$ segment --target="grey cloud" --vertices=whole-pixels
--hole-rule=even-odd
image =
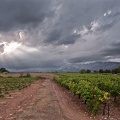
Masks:
[[[51,59],[51,56],[49,59],[49,56],[53,55],[51,54],[48,56],[44,58],[44,53],[43,55],[39,55],[39,53],[35,54],[37,53],[28,54],[27,52],[27,54],[25,53],[26,56],[22,55],[24,56],[19,56],[13,55],[12,58],[8,56],[4,56],[4,61],[0,61],[0,66],[3,66],[7,68],[13,70],[11,71],[20,70],[37,70],[41,71],[48,70],[55,70],[60,68],[61,66],[62,64],[63,66],[63,61],[62,61],[58,59],[56,59],[53,57],[55,59]]]
[[[51,43],[55,44],[56,41],[59,40],[62,35],[62,31],[60,30],[54,30],[48,35],[46,40],[43,41],[47,43]]]
[[[115,9],[117,8],[113,9],[112,8],[111,14],[104,17],[101,17],[103,18],[99,20],[102,21],[101,28],[99,30],[105,31],[110,29],[111,28],[117,23],[119,23],[120,15],[120,11],[119,13],[120,9]]]
[[[13,0],[5,0],[0,2],[0,33],[2,36],[0,42],[6,41],[8,44],[12,41],[16,41],[22,44],[19,50],[14,51],[14,52],[7,55],[0,56],[3,61],[0,61],[0,66],[3,66],[14,69],[41,69],[47,70],[50,69],[52,70],[56,68],[58,69],[66,64],[72,63],[72,65],[78,63],[92,61],[99,61],[110,60],[105,56],[112,56],[119,59],[120,48],[119,50],[120,42],[120,21],[119,23],[120,17],[119,13],[120,1],[118,0],[19,0],[21,1]],[[15,32],[19,32],[20,29],[25,35],[25,39],[21,40],[18,37]],[[99,23],[99,27],[93,31],[91,31],[92,26],[90,22],[95,22],[94,21]],[[88,33],[84,34],[79,33],[83,30],[84,26],[88,29]],[[112,11],[110,15],[104,16],[104,13],[110,10]],[[3,51],[3,46],[1,46],[0,51]],[[10,58],[8,57],[10,54]],[[76,30],[76,32],[73,31]]]
[[[59,41],[58,40],[58,45],[63,44],[67,45],[68,44],[73,44],[78,40],[76,39],[80,38],[80,35],[76,34],[71,34],[73,35],[68,35],[68,36],[64,38]]]
[[[120,42],[116,42],[112,44],[115,48],[118,47],[120,47]]]
[[[97,54],[99,55],[96,54],[94,55],[92,55],[88,56],[90,55],[86,56],[82,56],[81,54],[81,57],[77,57],[69,59],[68,60],[69,63],[81,63],[91,61],[100,61],[104,60],[102,56],[102,54]]]
[[[114,56],[119,56],[120,54],[120,42],[115,43],[111,44],[111,46],[105,50],[103,52],[104,55],[108,55],[109,57],[109,55]]]
[[[60,67],[57,63],[61,61],[57,60],[59,61],[55,60],[57,61],[51,60],[53,61],[47,60],[45,61],[38,61],[40,62],[36,61],[30,61],[30,62],[24,61],[25,62],[16,61],[15,63],[7,64],[3,65],[6,67],[7,65],[7,68],[16,69],[25,69],[34,68],[32,69],[37,68],[41,69],[45,68],[43,69],[50,68],[50,69],[53,68],[55,69]],[[31,64],[31,62],[35,62],[33,63],[35,64]],[[7,62],[6,60],[5,62]],[[25,63],[27,62],[27,64]]]
[[[109,59],[113,58],[111,59],[119,58],[120,56],[120,46],[119,48],[120,44],[120,43],[116,44],[113,44],[110,46],[105,48],[105,46],[103,50],[102,49],[96,52],[93,52],[92,54],[92,50],[90,55],[85,52],[83,52],[87,54],[86,55],[84,54],[79,55],[79,53],[77,58],[77,54],[75,57],[70,56],[72,57],[67,59],[68,63],[75,63],[73,64],[77,63],[81,63],[91,61],[109,61]],[[97,50],[96,47],[95,49]]]
[[[44,43],[57,44],[55,45],[68,44],[73,44],[81,37],[78,35],[73,35],[73,33],[72,33],[74,29],[79,29],[83,27],[84,26],[89,26],[91,23],[92,22],[97,19],[101,16],[103,16],[103,15],[106,11],[115,7],[118,5],[117,0],[116,1],[116,2],[112,0],[111,1],[107,0],[101,0],[103,1],[96,0],[98,1],[94,0],[89,1],[87,0],[67,0],[65,1],[61,1],[60,3],[62,6],[58,14],[59,14],[59,18],[55,25],[54,23],[53,29],[52,29],[47,33],[49,33],[46,39],[45,41],[44,39]],[[108,24],[108,26],[107,25],[105,26],[104,24],[104,28],[105,27],[111,26]],[[57,32],[55,32],[55,30],[56,28]],[[62,30],[62,34],[61,32]]]
[[[6,31],[11,29],[12,28],[21,27],[19,28],[32,26],[33,27],[37,25],[42,22],[45,18],[46,17],[53,16],[54,12],[53,10],[52,12],[51,5],[51,0],[8,0],[10,1],[6,0],[1,0],[0,3],[0,30],[2,31]]]
[[[80,35],[76,34],[70,34],[72,35],[68,34],[67,36],[63,37],[61,36],[65,34],[61,32],[63,31],[59,32],[61,31],[52,31],[52,34],[51,32],[49,36],[44,42],[51,44],[58,45],[66,44],[64,45],[70,44],[74,44],[77,39],[80,38]]]

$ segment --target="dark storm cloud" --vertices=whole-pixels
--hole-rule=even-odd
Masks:
[[[116,47],[120,47],[120,42],[117,42],[112,44],[116,49]]]
[[[76,40],[81,36],[77,34],[67,34],[68,36],[63,37],[61,36],[65,34],[61,32],[63,31],[61,30],[62,31],[56,30],[54,31],[51,32],[53,33],[50,33],[48,38],[43,42],[47,42],[45,43],[49,44],[59,45],[66,44],[64,45],[69,44],[74,44]]]
[[[100,54],[98,55],[93,55],[89,56],[88,54],[88,56],[84,56],[72,58],[67,61],[70,63],[81,63],[91,61],[99,61],[104,59],[100,56],[103,56]]]
[[[58,40],[58,38],[59,40],[62,34],[62,31],[58,30],[53,30],[48,36],[46,40],[43,41],[47,43],[51,43],[56,44],[54,42]]]
[[[3,66],[14,69],[38,69],[36,68],[45,69],[55,69],[55,68],[59,69],[60,67],[70,63],[78,63],[93,61],[100,61],[109,60],[109,56],[113,56],[113,58],[119,58],[120,48],[119,49],[120,43],[120,0],[1,0],[0,3],[0,52],[3,52],[3,47],[5,47],[1,44],[5,41],[8,46],[12,42],[16,42],[20,44],[19,48],[15,49],[12,53],[4,54],[0,57],[0,66]]]
[[[73,0],[65,0],[67,1],[62,1],[60,2],[62,6],[60,10],[60,13],[58,13],[59,17],[59,18],[54,26],[51,26],[54,28],[47,32],[49,33],[44,43],[49,43],[57,45],[66,44],[71,44],[75,43],[78,39],[78,38],[82,38],[78,35],[72,35],[74,29],[80,29],[84,26],[89,26],[91,23],[92,22],[97,19],[101,16],[108,10],[113,8],[117,6],[120,2],[116,0],[115,1],[111,0],[101,0],[103,1],[97,0]],[[106,23],[108,24],[102,26],[105,27],[102,29],[112,26],[112,22],[111,24]]]
[[[120,42],[116,42],[118,43],[114,43],[110,45],[112,46],[104,51],[103,52],[104,55],[109,55],[107,56],[111,55],[109,56],[115,56],[120,55]]]
[[[47,26],[47,27],[44,34],[45,38],[46,39],[42,38],[44,43],[49,44],[61,45],[62,44],[72,44],[76,42],[80,36],[78,35],[73,35],[73,30],[77,28],[77,29],[81,29],[83,27],[81,26],[86,26],[90,25],[93,21],[101,16],[109,9],[111,9],[118,5],[119,1],[115,0],[100,0],[102,1],[96,0],[90,0],[92,1],[86,0],[69,0],[63,1],[59,0],[55,7],[52,3],[56,1],[52,0],[19,0],[21,1],[15,0],[4,0],[0,1],[0,15],[1,13],[0,20],[0,29],[1,31],[10,30],[11,28],[20,29],[25,28],[30,28],[30,34],[38,39],[31,40],[30,38],[27,44],[35,45],[42,44],[38,41],[40,41],[39,36],[37,37],[37,33],[39,29],[45,29],[45,25],[39,28],[40,27],[38,26],[43,24],[41,23],[46,19],[44,18],[48,18],[48,22],[47,24],[51,24],[51,19],[55,24],[51,26]],[[109,24],[107,24],[103,26],[107,28],[113,25]],[[61,9],[57,11],[57,9],[60,5],[61,5]],[[38,27],[37,29],[35,29],[31,30],[31,29],[35,27]],[[58,19],[55,18],[58,17]]]
[[[45,18],[46,17],[52,16],[53,14],[53,10],[52,12],[50,5],[51,7],[51,0],[0,0],[0,31],[7,31],[13,28],[19,27],[18,28],[33,26],[31,27],[33,27],[37,25],[42,22]]]
[[[59,41],[58,40],[58,45],[61,44],[66,44],[64,45],[70,44],[74,44],[79,37],[80,39],[80,35],[76,34],[71,34],[73,35],[68,35],[68,36]]]

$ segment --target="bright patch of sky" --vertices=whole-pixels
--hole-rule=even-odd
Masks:
[[[1,54],[10,54],[11,52],[15,52],[16,49],[21,46],[21,43],[13,42],[13,41],[10,43],[6,43],[8,42],[1,43],[4,44],[4,52]]]

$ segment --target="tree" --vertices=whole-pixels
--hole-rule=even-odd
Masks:
[[[111,73],[111,70],[107,69],[103,72],[106,73]]]
[[[116,68],[112,70],[112,74],[113,73],[115,74],[120,73],[120,68]]]
[[[28,73],[27,72],[26,77],[31,77],[31,75],[32,74]]]
[[[104,72],[101,68],[99,71],[99,73],[103,73]]]
[[[81,69],[80,72],[81,74],[86,73],[86,70],[85,69]]]
[[[98,71],[94,70],[94,73],[98,73]]]
[[[86,73],[91,73],[91,70],[86,70]]]
[[[1,73],[6,72],[10,72],[4,68],[0,68],[0,71]]]

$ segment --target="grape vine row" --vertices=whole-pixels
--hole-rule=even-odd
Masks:
[[[120,76],[114,75],[110,75],[94,74],[90,74],[68,73],[59,73],[57,77],[54,78],[55,82],[56,81],[63,86],[71,91],[74,95],[78,95],[85,103],[87,108],[90,110],[93,115],[95,115],[97,114],[99,110],[101,105],[104,104],[103,110],[103,114],[105,114],[105,109],[107,104],[108,106],[108,117],[109,115],[109,104],[111,101],[113,97],[114,99],[114,103],[117,99],[118,98],[119,100],[120,94]]]

